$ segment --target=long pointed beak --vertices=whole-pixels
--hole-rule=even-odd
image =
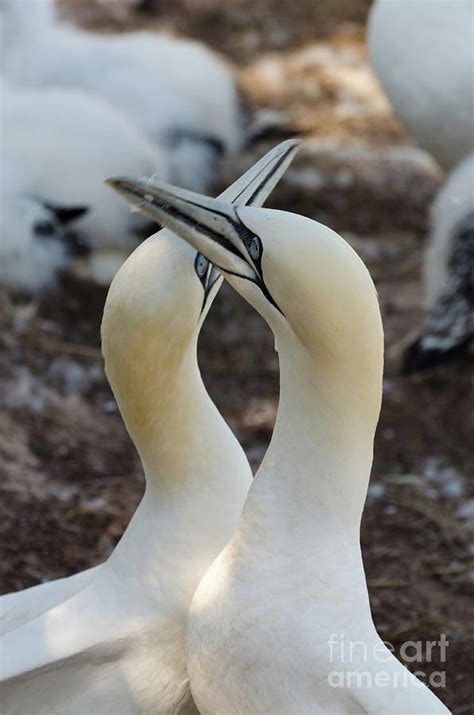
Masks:
[[[208,258],[219,270],[253,280],[259,280],[259,271],[244,248],[252,239],[252,234],[240,220],[235,206],[220,199],[211,198],[169,185],[164,182],[150,186],[145,181],[122,178],[113,178],[106,181],[117,191],[140,205],[160,223],[175,232]]]
[[[235,204],[260,206],[264,203],[290,165],[300,145],[300,141],[296,139],[289,139],[279,144],[268,152],[218,197],[221,199]],[[156,220],[153,210],[153,188],[156,183],[152,180],[136,180],[126,177],[119,177],[106,180],[109,185],[123,195],[126,199]]]
[[[258,281],[258,270],[248,264],[247,260],[239,255],[242,248],[242,242],[236,230],[231,228],[236,218],[228,204],[222,208],[220,227],[213,226],[216,216],[212,220],[213,200],[163,184],[154,185],[153,181],[135,180],[124,177],[107,180],[108,184],[120,193],[128,200],[161,224],[169,227],[185,238],[219,268]],[[227,189],[221,194],[220,199],[233,204],[261,206],[284,174],[298,150],[300,143],[298,139],[291,139],[281,143],[268,152]],[[218,272],[210,265],[206,284],[209,290],[218,280]],[[227,223],[223,219],[226,210],[230,212]],[[219,228],[224,232],[219,242]],[[187,200],[189,204],[188,208],[183,210]],[[188,236],[182,233],[186,228]],[[194,221],[194,230],[190,230]],[[204,229],[207,225],[207,236]]]
[[[236,204],[254,206],[262,206],[288,168],[300,146],[300,141],[293,138],[280,143],[269,151],[218,197],[221,199]]]
[[[296,139],[290,139],[281,143],[268,152],[218,197],[226,202],[244,205],[261,206],[284,174],[294,157],[300,145],[300,141]],[[166,223],[163,219],[163,208],[165,184],[155,183],[151,180],[132,179],[127,177],[108,178],[107,183],[128,200],[159,223],[173,228],[169,214]],[[175,192],[175,197],[179,194],[183,200],[192,199],[194,194],[172,187],[167,187]],[[200,202],[207,200],[203,197],[199,197]],[[199,221],[197,213],[195,217]]]

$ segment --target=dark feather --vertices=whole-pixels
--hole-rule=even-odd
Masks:
[[[85,206],[59,206],[51,204],[47,202],[43,202],[43,205],[54,214],[57,219],[61,224],[66,225],[80,218],[89,211],[89,207]]]
[[[474,338],[474,213],[470,213],[463,219],[456,232],[450,257],[448,263],[448,284],[432,308],[428,313],[422,333],[418,340],[409,347],[405,354],[402,370],[404,375],[425,370],[448,361],[456,359],[467,351]]]

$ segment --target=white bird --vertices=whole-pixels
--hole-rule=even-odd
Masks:
[[[2,191],[19,196],[41,197],[46,203],[65,205],[82,205],[89,209],[78,224],[92,247],[116,246],[129,251],[136,246],[136,237],[149,229],[150,222],[138,213],[132,213],[104,184],[104,179],[112,173],[129,171],[137,175],[148,176],[158,171],[161,177],[170,177],[166,153],[146,140],[130,121],[106,101],[81,91],[60,89],[19,90],[2,81],[0,112],[3,139],[1,149],[2,162],[8,162],[16,168],[19,177],[13,184],[8,173],[3,171]],[[22,221],[22,216],[2,215],[0,221],[9,241],[15,243],[20,229],[14,219]]]
[[[464,353],[472,341],[474,298],[474,252],[473,241],[474,179],[471,159],[466,159],[474,150],[474,59],[473,48],[474,0],[411,0],[407,2],[376,0],[371,9],[368,25],[368,42],[373,65],[399,118],[418,143],[435,157],[442,167],[453,172],[445,187],[441,189],[431,210],[431,230],[424,266],[426,318],[420,338],[409,347],[405,355],[402,370],[406,373],[424,370]]]
[[[175,713],[195,712],[186,672],[184,640],[187,610],[200,578],[233,531],[252,476],[244,452],[211,401],[202,382],[196,358],[196,346],[200,328],[221,281],[218,271],[185,243],[164,231],[146,240],[124,264],[111,285],[104,312],[102,335],[106,372],[129,433],[141,457],[146,477],[146,493],[124,536],[106,563],[84,577],[83,588],[64,602],[43,613],[34,602],[31,620],[8,632],[2,639],[2,713],[46,715],[54,713],[88,714]],[[228,200],[261,203],[287,168],[298,144],[291,140],[273,150],[224,193]],[[45,593],[47,605],[51,598],[51,591]]]
[[[148,138],[166,148],[170,155],[171,180],[181,185],[204,191],[214,178],[222,156],[239,148],[244,140],[243,114],[232,72],[224,60],[200,43],[150,32],[139,32],[99,35],[56,21],[51,0],[37,0],[33,3],[14,0],[0,0],[0,23],[3,73],[11,82],[32,87],[58,86],[83,89],[107,100],[127,116]]]
[[[458,357],[468,350],[474,338],[474,154],[471,154],[454,169],[436,197],[431,209],[431,229],[424,264],[425,304],[426,316],[420,337],[409,347],[405,355],[403,369],[405,373],[417,372]]]
[[[280,400],[272,441],[248,494],[236,532],[200,582],[188,615],[188,671],[195,704],[201,714],[312,714],[433,715],[449,712],[434,694],[405,669],[380,640],[372,620],[360,547],[359,528],[373,457],[373,440],[381,406],[383,362],[383,329],[375,287],[364,264],[348,244],[332,230],[305,217],[279,211],[237,206],[163,185],[148,193],[143,183],[128,184],[131,193],[155,217],[215,263],[232,286],[261,314],[274,332],[280,363]],[[349,663],[339,648],[330,648],[339,641],[359,643]]]
[[[474,71],[473,50],[474,0],[412,0],[408,1],[376,0],[372,6],[368,24],[368,42],[372,63],[398,117],[418,143],[432,154],[445,169],[450,169],[474,149]]]
[[[77,223],[88,209],[82,206],[60,206],[50,203],[38,196],[24,192],[24,179],[17,166],[8,161],[2,161],[2,182],[0,188],[0,284],[12,292],[26,293],[30,295],[53,288],[60,272],[68,266],[74,258],[89,254],[90,247],[81,231],[77,227]]]

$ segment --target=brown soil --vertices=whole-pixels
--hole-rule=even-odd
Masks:
[[[473,538],[474,507],[472,431],[472,362],[449,366],[423,377],[404,378],[399,375],[400,353],[421,320],[420,268],[429,203],[442,178],[434,163],[405,137],[369,69],[362,35],[369,0],[332,0],[292,3],[231,0],[224,6],[216,0],[153,0],[140,9],[132,0],[112,17],[109,2],[96,5],[90,0],[82,21],[95,27],[164,27],[202,39],[225,53],[241,67],[241,84],[251,104],[283,113],[282,130],[305,133],[304,149],[268,204],[310,215],[340,231],[367,262],[376,283],[384,318],[387,353],[384,402],[375,448],[375,461],[362,530],[362,543],[375,622],[382,637],[398,646],[405,640],[437,640],[442,632],[449,640],[446,664],[440,664],[438,650],[425,671],[446,669],[448,683],[439,696],[459,715],[474,711]],[[143,492],[143,479],[139,461],[122,423],[103,373],[99,344],[100,315],[106,292],[65,276],[63,295],[44,299],[35,312],[5,299],[0,306],[0,469],[2,476],[2,590],[6,592],[71,573],[105,560],[125,528]],[[259,317],[234,293],[224,286],[206,323],[200,342],[200,365],[210,393],[243,444],[255,469],[261,460],[271,435],[278,395],[278,364],[270,333]],[[225,181],[231,181],[272,143],[261,141],[226,166]]]

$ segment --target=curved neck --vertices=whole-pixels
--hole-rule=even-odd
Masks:
[[[143,463],[149,490],[181,489],[183,480],[190,478],[190,465],[199,466],[201,454],[204,460],[210,441],[219,429],[223,429],[222,420],[204,387],[197,362],[196,351],[197,335],[188,346],[158,346],[152,337],[138,345],[135,352],[129,344],[126,356],[119,362],[115,359],[106,361],[106,371],[125,424]]]
[[[260,521],[268,513],[268,525],[274,522],[285,532],[282,522],[292,531],[303,529],[316,530],[323,539],[330,526],[331,539],[337,526],[337,533],[357,535],[366,494],[373,456],[373,442],[380,408],[382,373],[380,360],[375,359],[373,372],[364,376],[365,370],[357,371],[353,365],[316,364],[296,339],[280,342],[280,401],[272,440],[253,485],[247,503],[252,511],[257,503]]]
[[[113,556],[116,568],[133,569],[154,588],[159,588],[164,560],[174,559],[173,577],[178,580],[186,597],[191,595],[204,571],[223,547],[235,528],[251,479],[250,467],[240,446],[205,390],[196,359],[196,338],[182,350],[177,350],[175,345],[162,346],[158,352],[156,338],[151,337],[133,350],[131,343],[120,360],[115,353],[112,359],[106,360],[107,373],[127,429],[141,457],[146,477],[145,496]]]

